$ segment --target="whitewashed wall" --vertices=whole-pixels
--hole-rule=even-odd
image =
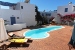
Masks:
[[[12,8],[10,6],[11,9],[0,9],[0,18],[4,18],[2,19],[9,21],[8,24],[11,24],[10,16],[11,18],[13,14],[15,18],[16,17],[16,23],[18,24],[22,23],[26,23],[27,26],[33,26],[31,25],[35,26],[37,22],[35,20],[35,16],[36,14],[35,9],[35,5],[26,3],[16,3],[19,5],[16,5],[16,10],[12,10]],[[21,9],[21,6],[23,6],[23,9]],[[18,20],[17,18],[18,16],[19,18]]]
[[[74,4],[69,5],[59,6],[57,8],[57,13],[59,13],[64,16],[64,15],[69,14],[75,13],[75,11],[73,11],[73,6],[75,6]],[[65,12],[65,8],[68,8],[68,12]]]
[[[57,13],[61,14],[63,16],[70,14],[74,14],[75,13],[73,5],[74,7],[75,5],[73,4],[69,4],[71,5],[67,4],[69,5],[59,6],[57,8]],[[59,16],[58,18],[58,22],[62,23],[61,22]],[[68,12],[65,12],[65,8],[68,8]]]
[[[2,19],[9,21],[8,24],[11,24],[11,21],[10,16],[11,18],[13,14],[15,18],[16,16],[16,23],[18,23],[22,22],[22,19],[19,17],[21,17],[20,12],[19,10],[15,10],[7,9],[1,9],[0,12],[0,18],[4,18]],[[18,16],[20,19],[17,19]]]
[[[51,16],[55,17],[54,20],[56,23],[62,23],[60,21],[60,17],[56,14],[58,13],[54,11],[51,13]]]
[[[15,7],[15,10],[20,10],[20,4],[19,1]],[[12,7],[8,7],[11,9],[13,9],[13,5]]]
[[[54,19],[56,23],[60,23],[60,18],[61,17],[57,16],[57,11],[52,11],[48,12],[44,13],[46,12],[40,12],[41,15],[44,14],[46,18],[46,13],[51,14],[51,16],[47,16],[48,20],[52,17],[55,17],[55,19]]]
[[[34,25],[32,26],[36,25],[37,22],[35,20],[35,16],[36,14],[35,9],[35,5],[27,3],[20,3],[20,7],[23,6],[23,9],[19,10],[21,11],[21,16],[24,23],[26,23],[27,27],[28,26]]]

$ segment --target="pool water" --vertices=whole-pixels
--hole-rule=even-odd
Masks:
[[[30,30],[24,33],[25,38],[26,37],[29,37],[33,39],[43,39],[49,37],[50,35],[50,34],[46,32],[48,32],[56,30],[63,28],[65,27],[62,26],[50,26],[48,27],[42,28]]]

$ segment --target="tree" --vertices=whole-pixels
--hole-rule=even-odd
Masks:
[[[40,21],[41,23],[43,20],[42,15],[41,17],[39,10],[38,12],[38,8],[39,7],[35,6],[36,15],[35,18],[37,22],[38,25]]]

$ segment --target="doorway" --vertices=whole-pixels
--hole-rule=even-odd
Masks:
[[[15,17],[10,17],[11,21],[11,25],[15,24],[16,22],[16,21]]]

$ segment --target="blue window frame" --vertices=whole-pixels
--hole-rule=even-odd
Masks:
[[[48,15],[51,16],[51,13]]]
[[[51,16],[51,12],[50,14],[46,14],[46,16]]]
[[[65,12],[68,12],[68,8],[65,8]]]
[[[73,6],[73,11],[75,11],[75,6]]]

